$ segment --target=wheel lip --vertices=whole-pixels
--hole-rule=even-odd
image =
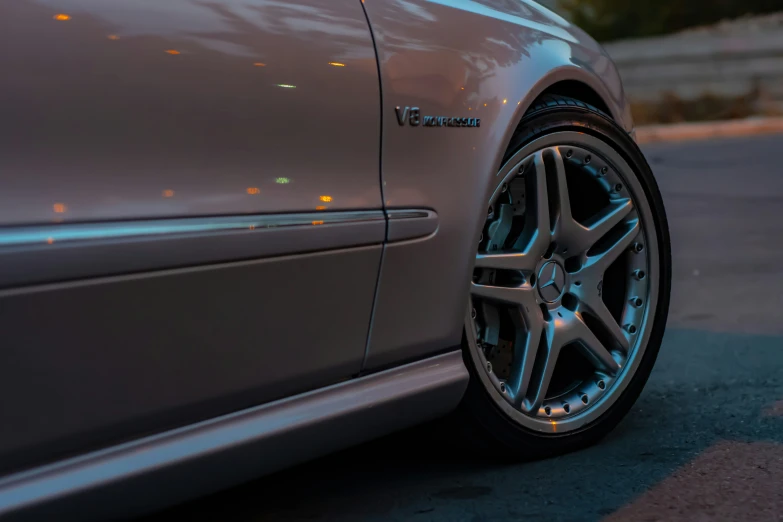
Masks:
[[[524,145],[506,161],[496,175],[496,186],[489,201],[494,201],[503,185],[516,176],[515,167],[532,154],[546,148],[556,146],[561,147],[572,146],[586,149],[599,156],[613,167],[631,195],[641,223],[648,269],[648,295],[647,304],[639,330],[640,337],[629,356],[626,363],[609,387],[589,408],[571,417],[552,419],[530,416],[513,407],[493,383],[493,379],[483,367],[483,363],[476,340],[475,324],[471,318],[472,298],[468,298],[465,319],[465,328],[470,334],[466,336],[471,359],[475,366],[479,379],[495,404],[512,420],[523,427],[542,433],[554,435],[574,431],[597,420],[618,400],[633,379],[646,351],[652,333],[660,290],[660,277],[658,231],[647,194],[635,172],[610,141],[577,131],[557,131],[538,138]]]

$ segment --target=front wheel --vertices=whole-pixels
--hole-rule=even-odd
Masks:
[[[668,311],[671,275],[670,243],[665,212],[655,179],[639,148],[621,128],[596,108],[566,97],[547,96],[528,112],[515,133],[496,181],[478,247],[465,318],[463,353],[472,378],[461,408],[473,425],[472,433],[483,447],[524,458],[538,458],[571,451],[598,441],[626,415],[649,377],[661,343]]]

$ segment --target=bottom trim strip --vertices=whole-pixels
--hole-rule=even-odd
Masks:
[[[0,481],[0,516],[37,517],[56,514],[59,520],[75,515],[81,520],[100,520],[120,513],[124,516],[136,515],[222,489],[280,469],[447,413],[457,406],[464,392],[469,379],[460,350],[289,398],[8,477]]]

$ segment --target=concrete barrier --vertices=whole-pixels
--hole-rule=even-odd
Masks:
[[[629,97],[636,101],[657,101],[666,93],[672,93],[684,100],[693,99],[707,93],[725,96],[743,96],[755,90],[772,101],[783,102],[783,13],[762,17],[743,19],[706,28],[661,37],[622,41],[606,44],[605,48],[617,65]]]
[[[743,120],[735,120],[676,124],[670,125],[654,125],[638,127],[635,132],[636,143],[643,144],[658,142],[700,140],[770,134],[783,134],[783,118],[777,118],[751,118]]]

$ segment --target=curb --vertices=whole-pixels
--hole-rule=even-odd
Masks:
[[[783,133],[783,117],[771,117],[769,118],[752,118],[741,120],[735,120],[689,123],[666,125],[654,125],[638,127],[635,132],[637,144],[645,144],[661,142],[703,140],[714,138],[721,138]]]

